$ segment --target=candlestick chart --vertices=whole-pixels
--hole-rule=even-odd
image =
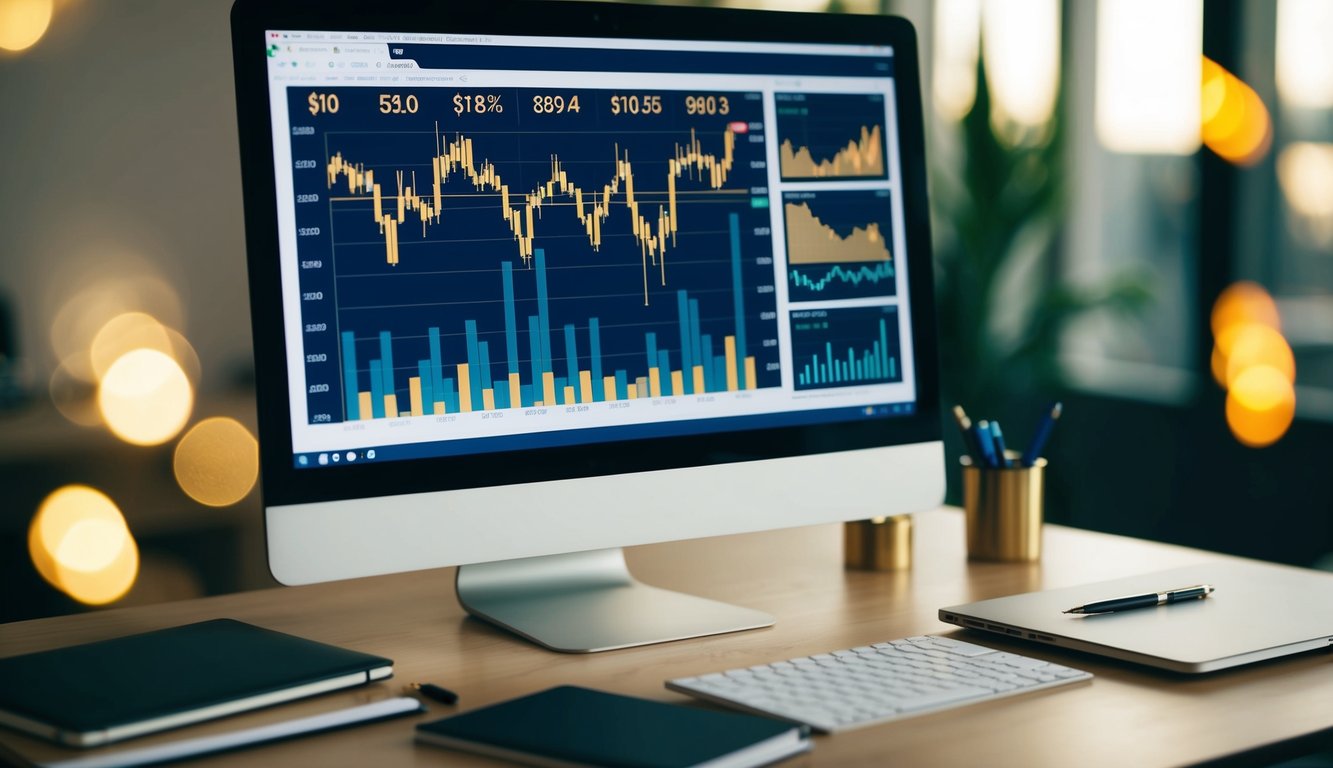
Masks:
[[[537,408],[742,391],[780,385],[762,102],[758,94],[525,88],[340,88],[290,89],[292,172],[309,416],[311,423]]]

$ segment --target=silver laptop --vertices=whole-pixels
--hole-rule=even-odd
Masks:
[[[939,609],[939,620],[964,627],[1093,653],[1184,673],[1203,673],[1333,645],[1333,573],[1248,561],[1232,561],[1199,565],[1074,587],[1005,597]],[[1078,615],[1063,611],[1097,601],[1136,594],[1153,593],[1201,584],[1211,584],[1216,590],[1207,598],[1113,613]]]

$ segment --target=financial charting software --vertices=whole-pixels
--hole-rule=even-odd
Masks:
[[[406,34],[269,30],[267,39],[293,456],[297,468],[889,417],[913,413],[917,397],[911,340],[892,48],[871,46]]]

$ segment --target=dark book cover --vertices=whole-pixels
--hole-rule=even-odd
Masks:
[[[194,722],[210,716],[177,717],[205,708],[259,698],[251,705],[211,715],[218,716],[318,692],[299,689],[361,672],[367,682],[370,670],[381,670],[379,676],[388,676],[391,660],[297,637],[229,619],[219,619],[103,641],[0,659],[0,722],[70,744],[91,745]],[[163,719],[162,727],[132,728]],[[116,729],[136,731],[117,734]]]
[[[738,766],[763,765],[810,748],[806,727],[763,717],[665,703],[570,686],[564,686],[417,726],[418,741],[546,766],[622,766],[626,768],[682,768],[695,765]]]

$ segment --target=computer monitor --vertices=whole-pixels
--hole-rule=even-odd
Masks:
[[[903,19],[599,4],[271,2],[238,0],[232,15],[268,551],[274,577],[291,585],[459,564],[458,598],[470,612],[556,650],[597,650],[769,625],[768,614],[646,586],[628,576],[621,546],[907,513],[939,504],[944,486],[920,89],[914,32]]]

